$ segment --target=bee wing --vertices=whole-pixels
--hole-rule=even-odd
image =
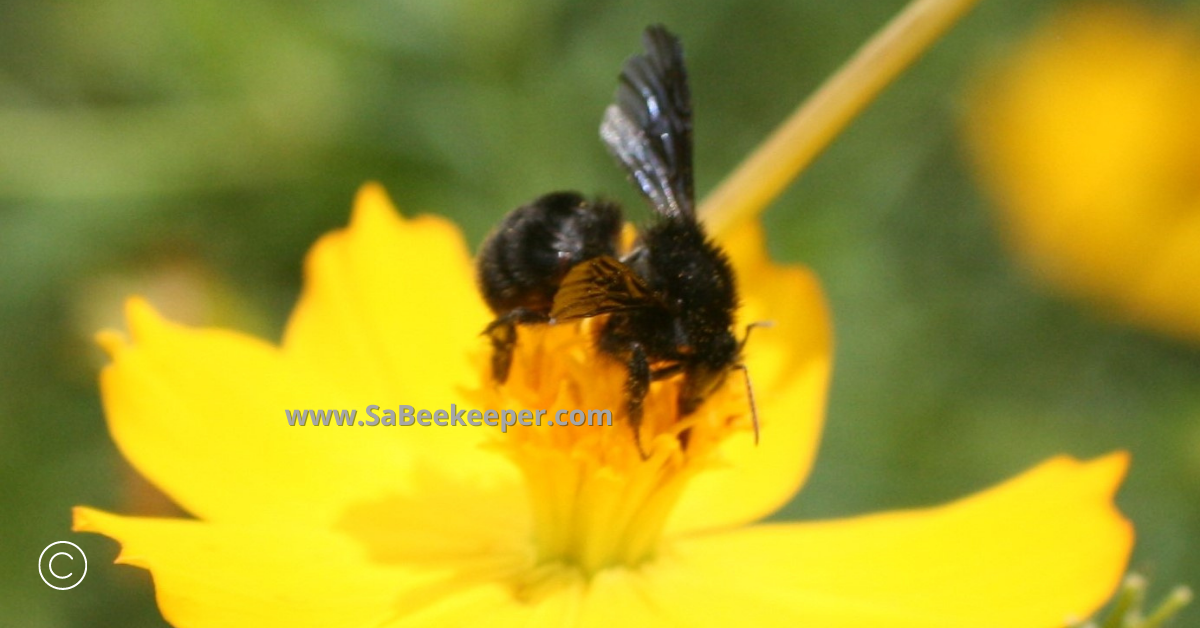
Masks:
[[[623,166],[632,180],[657,212],[666,216],[694,219],[692,151],[692,127],[690,97],[681,42],[661,25],[648,27],[643,36],[644,53],[630,58],[623,67],[614,103],[607,108],[600,129],[600,134],[609,151]]]
[[[564,278],[556,294],[550,316],[554,320],[567,320],[583,318],[632,309],[650,307],[663,307],[660,301],[637,275],[627,266],[610,256],[599,256],[574,265]]]

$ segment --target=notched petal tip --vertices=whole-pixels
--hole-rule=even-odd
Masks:
[[[369,181],[360,186],[356,193],[353,205],[351,225],[357,227],[360,220],[369,222],[380,217],[398,217],[400,213],[382,184],[373,181]]]
[[[1081,465],[1089,477],[1094,478],[1098,486],[1107,486],[1109,494],[1115,494],[1121,483],[1127,475],[1131,460],[1130,452],[1119,450],[1091,460],[1081,461]]]
[[[1093,487],[1097,494],[1107,501],[1112,514],[1125,532],[1124,544],[1132,546],[1135,534],[1133,523],[1119,510],[1113,500],[1126,477],[1131,463],[1131,455],[1128,451],[1118,450],[1095,459],[1082,462],[1081,481]]]
[[[166,324],[166,320],[148,300],[140,296],[132,296],[126,300],[125,309],[126,323],[133,342],[140,342]]]
[[[1059,490],[1068,490],[1082,500],[1112,501],[1125,478],[1130,465],[1130,454],[1122,449],[1088,460],[1082,460],[1069,455],[1059,455],[1045,461],[1018,477],[1014,482],[1023,482],[1048,488],[1055,487]],[[1113,505],[1114,512],[1120,514]],[[997,490],[999,486],[989,490]]]
[[[456,223],[439,215],[431,214],[407,215],[398,208],[382,184],[375,182],[367,182],[360,187],[355,196],[350,223],[347,229],[333,232],[325,236],[354,232],[371,234],[378,233],[410,233],[419,234],[423,242],[452,242],[457,246],[462,240],[462,234]],[[351,238],[355,236],[345,235]]]
[[[127,346],[128,340],[126,336],[121,332],[116,330],[107,329],[97,332],[94,336],[94,340],[110,359],[115,359],[119,352]]]
[[[76,506],[72,508],[72,531],[77,532],[97,532],[92,516],[98,512],[86,506]]]
[[[148,568],[146,561],[142,558],[128,555],[124,541],[111,531],[119,517],[85,506],[75,506],[72,510],[72,531],[79,532],[100,534],[111,538],[120,545],[120,550],[113,563]]]
[[[1110,502],[1114,513],[1124,521],[1124,517],[1111,503],[1125,478],[1131,462],[1131,456],[1127,451],[1119,450],[1088,460],[1083,460],[1067,455],[1055,456],[1029,472],[1031,476],[1036,471],[1055,473],[1064,485],[1071,485],[1081,490],[1079,495]]]

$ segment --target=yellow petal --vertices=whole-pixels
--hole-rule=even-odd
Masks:
[[[744,356],[754,387],[761,426],[760,441],[756,447],[751,432],[732,437],[722,446],[722,454],[728,464],[697,475],[689,484],[667,529],[674,533],[736,525],[761,518],[785,504],[803,484],[814,460],[823,422],[832,358],[832,342],[829,315],[819,283],[806,268],[777,266],[767,259],[762,227],[755,221],[744,221],[722,241],[733,262],[739,282],[743,304],[738,316],[743,323],[770,321],[773,327],[753,330]]]
[[[500,576],[526,567],[523,556],[495,554],[472,561],[437,561],[412,565],[386,565],[370,559],[358,544],[340,535],[278,524],[255,526],[118,516],[83,507],[76,508],[74,530],[100,533],[120,541],[123,548],[116,562],[144,568],[153,575],[159,607],[165,618],[175,626],[194,628],[279,628],[330,627],[509,626],[529,628],[564,626],[577,613],[584,590],[582,579],[574,577],[533,598],[519,594],[513,578]]]
[[[491,318],[476,289],[471,257],[457,226],[437,216],[401,219],[380,185],[368,184],[359,191],[349,228],[322,236],[310,253],[305,266],[305,287],[285,331],[284,346],[289,356],[297,357],[342,389],[375,400],[369,403],[406,404],[421,408],[441,408],[461,397],[460,389],[477,385],[478,371],[469,357],[487,344],[480,334]],[[481,430],[466,430],[451,438],[481,437]]]
[[[760,625],[765,626],[820,626],[824,628],[988,628],[1055,628],[1072,618],[1086,618],[1111,595],[1124,571],[1133,540],[1132,527],[1112,505],[1112,497],[1127,468],[1127,456],[1116,454],[1086,463],[1063,457],[1054,459],[1002,485],[942,507],[815,523],[767,525],[734,532],[697,536],[677,543],[673,551],[645,570],[645,594],[674,624],[694,626]]]
[[[465,549],[497,542],[494,535],[506,534],[515,539],[522,525],[518,515],[528,511],[515,472],[503,457],[469,446],[453,459],[430,447],[423,435],[433,432],[469,433],[473,428],[429,427],[289,426],[285,410],[332,408],[355,409],[361,415],[369,401],[343,391],[270,345],[231,331],[189,329],[165,321],[145,303],[134,298],[127,307],[133,342],[126,344],[111,333],[103,339],[114,361],[101,373],[101,391],[111,432],[118,446],[135,467],[192,513],[211,521],[303,521],[322,526],[340,525],[374,548],[384,537],[373,533],[369,521],[388,521],[396,539],[410,539],[469,517],[464,534],[440,537]],[[429,521],[430,512],[445,513],[447,521]],[[396,553],[394,542],[376,551]]]
[[[527,599],[515,594],[512,585],[499,583],[482,584],[456,592],[454,596],[443,596],[435,602],[411,612],[402,614],[379,628],[456,628],[462,626],[473,626],[529,628],[560,628],[574,625],[580,603],[587,586],[581,581],[559,585],[552,591],[535,599]]]
[[[386,566],[370,561],[356,544],[333,534],[297,531],[285,526],[258,527],[116,517],[87,509],[76,510],[76,530],[102,532],[123,542],[121,561],[151,570],[164,616],[178,626],[447,626],[470,625],[523,626],[820,626],[824,628],[958,628],[962,627],[1053,628],[1069,618],[1087,616],[1109,596],[1123,572],[1132,541],[1132,530],[1110,503],[1128,462],[1120,453],[1087,464],[1060,457],[998,487],[943,507],[818,523],[772,525],[676,540],[657,561],[637,569],[615,568],[599,572],[586,584],[568,572],[539,594],[536,586],[515,586],[511,579],[490,577],[486,568],[427,570]]]
[[[159,609],[172,626],[230,628],[362,626],[375,625],[393,615],[399,592],[433,578],[367,563],[353,542],[328,533],[298,531],[281,525],[249,527],[167,519],[125,518],[85,508],[76,508],[74,529],[78,531],[98,532],[119,540],[123,548],[116,562],[146,568],[153,575]]]

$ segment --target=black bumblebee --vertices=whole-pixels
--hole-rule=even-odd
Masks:
[[[639,445],[643,403],[652,381],[682,375],[677,409],[682,417],[694,411],[723,382],[731,369],[746,369],[740,361],[743,344],[732,332],[738,299],[734,273],[726,254],[708,238],[694,212],[691,105],[681,43],[662,26],[650,26],[643,35],[644,53],[630,58],[623,67],[614,103],[605,110],[599,136],[653,208],[655,220],[641,232],[632,250],[618,258],[617,242],[622,222],[621,209],[613,203],[587,200],[572,191],[549,194],[511,212],[482,246],[478,259],[478,278],[484,298],[498,318],[485,330],[493,345],[493,378],[501,383],[507,378],[518,325],[562,322],[607,314],[596,340],[599,351],[628,365],[626,388],[629,419]],[[757,440],[757,421],[751,392],[750,400]]]

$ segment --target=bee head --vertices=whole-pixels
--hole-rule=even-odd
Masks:
[[[730,370],[735,367],[739,357],[740,348],[739,344],[731,333],[717,333],[695,346],[686,369],[687,376],[684,380],[684,387],[680,399],[680,412],[685,415],[694,411],[704,400],[715,392],[724,382]]]

